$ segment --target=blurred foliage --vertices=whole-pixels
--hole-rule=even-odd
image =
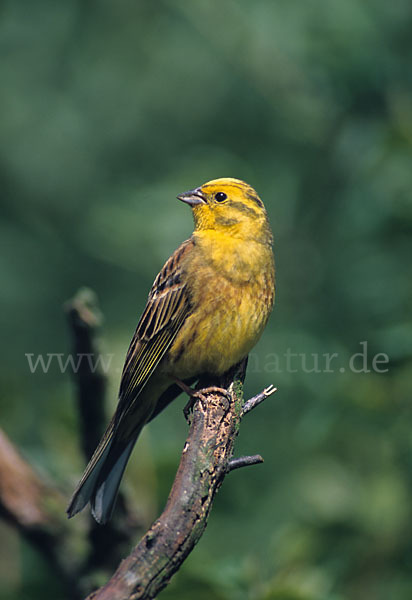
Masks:
[[[106,352],[115,354],[110,379],[113,404],[125,352],[154,276],[174,248],[191,233],[191,212],[174,199],[177,193],[219,176],[238,176],[256,187],[266,204],[275,233],[278,274],[276,309],[266,332],[251,357],[246,393],[251,395],[272,382],[279,392],[244,421],[238,443],[238,453],[262,453],[266,464],[231,474],[220,491],[204,538],[160,598],[164,600],[203,598],[218,600],[409,600],[412,596],[412,439],[411,435],[412,289],[410,270],[412,218],[412,3],[408,0],[256,0],[97,1],[5,0],[0,4],[1,75],[0,116],[1,241],[0,268],[2,286],[0,314],[3,343],[0,412],[4,429],[38,468],[55,479],[68,496],[83,466],[77,441],[77,421],[70,378],[54,361],[48,373],[30,373],[25,353],[68,353],[70,344],[61,304],[85,283],[97,291],[105,317]],[[150,426],[140,440],[126,478],[148,523],[160,512],[174,475],[187,429],[181,413],[182,398]],[[2,598],[34,600],[57,583],[39,557],[1,524],[0,570]],[[308,373],[314,354],[338,353],[332,372]],[[355,373],[345,367],[366,340],[370,373]],[[294,372],[286,372],[283,355],[288,350],[307,355],[306,369],[296,358]],[[370,361],[379,352],[391,358],[387,373],[373,372]]]

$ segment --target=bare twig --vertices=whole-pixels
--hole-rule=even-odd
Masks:
[[[246,414],[252,410],[265,400],[271,395],[275,393],[278,389],[271,385],[255,396],[245,402],[243,406],[242,415]]]
[[[265,462],[261,455],[253,455],[251,456],[244,456],[232,459],[228,462],[227,472],[230,472],[239,468],[249,466]]]

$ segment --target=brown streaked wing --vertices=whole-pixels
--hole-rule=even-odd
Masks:
[[[184,256],[193,249],[194,241],[190,239],[181,244],[168,260],[156,278],[149,295],[147,304],[138,324],[127,354],[122,376],[119,395],[119,403],[116,413],[116,423],[125,413],[130,411],[138,396],[156,367],[169,348],[191,310],[190,298],[185,283],[182,279],[181,263]]]

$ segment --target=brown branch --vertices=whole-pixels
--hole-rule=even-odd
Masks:
[[[242,411],[242,415],[246,414],[252,410],[265,400],[272,394],[276,393],[277,389],[272,385],[266,388],[261,392],[244,403]]]
[[[104,586],[90,595],[87,600],[152,600],[168,583],[200,538],[205,528],[214,497],[230,468],[232,454],[242,415],[242,386],[245,372],[246,360],[217,381],[201,381],[201,387],[212,384],[227,389],[231,399],[215,391],[202,393],[200,398],[195,404],[188,437],[185,444],[175,480],[165,508],[162,514],[127,558],[122,562],[113,576]],[[244,464],[247,459],[241,458]]]
[[[73,340],[73,352],[78,368],[73,376],[77,389],[77,400],[80,422],[82,447],[86,461],[90,459],[99,442],[106,423],[105,406],[106,376],[99,361],[100,353],[97,337],[102,321],[102,315],[99,309],[95,293],[87,288],[81,288],[72,299],[65,303],[65,307]]]
[[[70,598],[80,598],[81,594],[73,568],[67,560],[67,547],[66,547],[68,528],[63,515],[65,500],[56,489],[46,484],[18,452],[4,433],[0,429],[0,516],[12,526],[36,548],[41,552],[66,587]],[[74,530],[72,536],[77,535]]]
[[[88,288],[82,288],[65,304],[65,308],[73,341],[73,352],[78,369],[72,374],[76,385],[81,443],[86,463],[88,462],[99,442],[108,420],[105,409],[105,399],[107,384],[107,374],[103,371],[98,337],[103,318],[98,305],[96,294]],[[121,491],[117,501],[118,509],[114,518],[105,527],[101,527],[91,517],[89,530],[90,552],[85,571],[101,570],[105,567],[112,570],[130,546],[132,538],[140,528],[137,517],[126,502],[125,494]]]
[[[244,456],[232,459],[228,462],[227,473],[240,468],[247,466],[252,466],[256,464],[260,464],[264,462],[264,460],[261,455],[254,455],[250,456]]]
[[[50,514],[45,508],[50,501],[56,504],[56,500],[61,500],[54,489],[49,489],[17,451],[4,432],[0,431],[0,505],[3,516],[7,515],[8,520],[13,521],[21,530],[34,531],[50,526]]]

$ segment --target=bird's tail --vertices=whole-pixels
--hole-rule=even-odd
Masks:
[[[135,431],[132,438],[125,441],[116,439],[113,424],[111,423],[91,459],[73,495],[67,511],[69,518],[78,513],[90,502],[92,513],[97,522],[102,524],[107,522],[110,518],[113,510],[120,482],[130,455],[141,429]]]

